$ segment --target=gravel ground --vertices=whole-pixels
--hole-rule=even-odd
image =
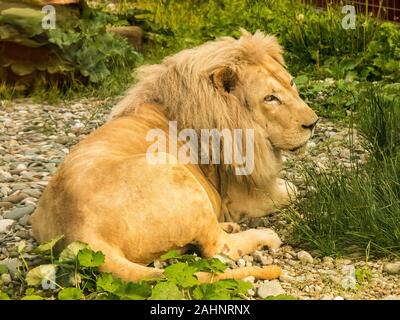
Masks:
[[[14,272],[18,264],[18,245],[23,239],[27,242],[24,257],[27,262],[34,264],[37,258],[31,251],[36,245],[33,239],[28,219],[47,183],[49,178],[71,147],[104,122],[114,101],[83,100],[59,106],[42,105],[23,100],[21,101],[0,103],[0,264],[6,264],[10,271],[1,275],[0,288],[12,287],[19,288],[19,282]],[[362,257],[349,259],[316,258],[301,249],[285,245],[275,252],[258,251],[235,262],[228,262],[233,267],[241,266],[279,264],[285,272],[278,281],[256,281],[251,277],[245,280],[254,282],[254,287],[249,293],[255,298],[281,294],[289,294],[301,299],[400,299],[400,261],[377,260],[365,262]],[[298,170],[299,164],[310,159],[316,160],[320,169],[327,169],[332,161],[346,166],[350,166],[349,153],[347,146],[348,130],[343,124],[331,122],[323,119],[319,124],[306,154],[300,157],[286,155],[284,176],[296,184],[301,192],[306,189]],[[282,213],[265,218],[248,221],[242,224],[242,228],[265,226],[274,228],[284,241],[290,231],[290,224]],[[346,276],[355,270],[367,269],[370,271],[371,277],[368,281],[360,281],[355,285],[354,278]],[[366,155],[356,136],[354,140],[356,156],[360,162],[365,162]]]

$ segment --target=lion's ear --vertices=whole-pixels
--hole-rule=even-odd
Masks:
[[[229,67],[221,67],[215,71],[211,74],[210,78],[212,82],[217,89],[228,93],[232,91],[235,87],[238,81],[238,77],[236,73]]]

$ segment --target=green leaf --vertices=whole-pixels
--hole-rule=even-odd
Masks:
[[[8,273],[8,267],[6,265],[2,264],[0,264],[0,275],[6,273]]]
[[[217,288],[214,284],[201,284],[194,289],[193,294],[195,299],[200,300],[230,300],[231,296],[229,291],[225,290],[221,290]]]
[[[100,251],[95,252],[90,249],[87,248],[80,250],[77,257],[79,262],[80,266],[85,267],[98,267],[102,265],[104,263],[105,259],[105,255]]]
[[[30,8],[10,8],[0,12],[0,24],[8,24],[17,27],[21,29],[30,37],[41,34],[45,31],[42,27],[42,19],[46,15],[39,10],[35,10]]]
[[[197,270],[196,268],[188,265],[187,263],[180,262],[169,266],[165,269],[164,273],[167,278],[168,279],[173,281],[183,288],[187,288],[192,287],[198,284],[199,284],[199,282],[197,278],[194,274]]]
[[[25,291],[25,295],[33,295],[35,293],[35,289],[33,288],[27,288]]]
[[[26,242],[25,240],[22,240],[18,243],[17,250],[20,255],[24,250],[26,246]]]
[[[61,300],[79,300],[82,298],[83,294],[82,290],[78,288],[64,288],[66,289],[62,289],[58,294],[58,299]]]
[[[183,300],[184,298],[183,294],[179,289],[175,283],[170,281],[166,281],[168,282],[162,282],[155,285],[152,291],[152,296],[148,299],[153,300]]]
[[[20,299],[23,300],[44,300],[44,298],[38,295],[29,295],[25,296],[22,298]]]
[[[301,87],[307,86],[309,79],[306,75],[301,75],[297,77],[296,77],[294,81],[295,81],[296,86]]]
[[[270,296],[263,299],[265,300],[297,300],[297,298],[296,297],[289,295],[282,294],[275,296]]]
[[[201,259],[192,263],[191,266],[195,267],[198,271],[203,271],[215,273],[220,273],[225,271],[227,267],[228,266],[218,259],[214,258],[213,258],[209,260]]]
[[[34,251],[36,253],[43,254],[43,253],[51,251],[56,244],[64,237],[64,235],[60,235],[60,236],[54,238],[49,241],[38,246]]]
[[[145,282],[130,282],[126,284],[119,287],[119,289],[114,293],[121,297],[121,299],[126,300],[142,300],[148,298],[151,294],[151,288],[149,284]]]
[[[44,282],[43,281],[47,282],[50,281],[55,281],[56,277],[56,266],[51,264],[44,264],[46,265],[41,265],[32,269],[27,273],[26,277],[26,281],[29,287],[30,286],[36,286],[40,285]]]
[[[5,293],[2,291],[0,291],[0,300],[10,300],[9,296]]]
[[[204,300],[227,300],[239,297],[239,295],[245,295],[248,290],[252,288],[252,284],[248,282],[240,280],[227,279],[225,280],[221,280],[211,284],[202,284],[196,287],[193,292],[195,299]]]
[[[103,290],[107,292],[112,293],[116,292],[123,284],[123,283],[122,279],[116,278],[110,273],[101,273],[98,277],[96,281],[97,290]]]
[[[177,250],[172,250],[162,255],[159,259],[163,261],[171,259],[175,259],[180,257],[181,256]]]
[[[87,248],[89,248],[89,246],[85,243],[78,241],[77,241],[70,243],[61,253],[58,260],[61,262],[73,262],[75,261],[80,250]]]

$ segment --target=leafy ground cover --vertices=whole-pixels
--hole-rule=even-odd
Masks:
[[[57,299],[62,300],[98,299],[107,300],[135,300],[139,299],[164,300],[198,299],[207,300],[226,300],[246,298],[248,290],[252,289],[252,284],[241,280],[220,280],[214,283],[201,284],[194,273],[201,271],[216,273],[223,272],[228,266],[216,258],[207,260],[199,258],[195,255],[180,255],[175,251],[171,251],[160,257],[161,261],[174,262],[165,268],[165,277],[158,279],[149,279],[138,282],[125,282],[109,273],[102,273],[97,269],[105,262],[105,256],[101,251],[94,252],[83,242],[74,242],[70,244],[58,254],[53,249],[62,236],[60,236],[35,248],[35,253],[40,255],[42,260],[38,266],[32,268],[28,266],[23,257],[25,242],[20,242],[18,249],[23,264],[16,275],[23,284],[18,292],[11,290],[4,292],[0,292],[0,300],[19,297],[23,300]],[[7,267],[0,265],[0,273],[7,273]]]

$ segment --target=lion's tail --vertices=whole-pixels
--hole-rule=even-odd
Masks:
[[[245,267],[234,269],[229,269],[222,273],[215,274],[204,272],[200,272],[196,273],[196,275],[200,281],[200,282],[205,283],[211,283],[219,280],[230,279],[242,279],[249,276],[253,276],[258,279],[266,280],[270,280],[278,278],[281,275],[282,271],[279,266],[271,265],[272,266],[260,267],[253,266],[251,267]]]
[[[110,255],[106,256],[106,263],[101,269],[112,273],[126,281],[136,281],[147,278],[157,278],[164,277],[164,270],[145,266],[134,263],[114,252]],[[217,273],[197,272],[196,275],[201,283],[211,283],[219,280],[228,279],[242,279],[249,276],[253,276],[258,279],[269,280],[278,278],[281,275],[282,271],[279,266],[271,265],[272,266],[260,267],[253,266],[251,267],[245,267],[234,269],[228,269],[221,273]]]

